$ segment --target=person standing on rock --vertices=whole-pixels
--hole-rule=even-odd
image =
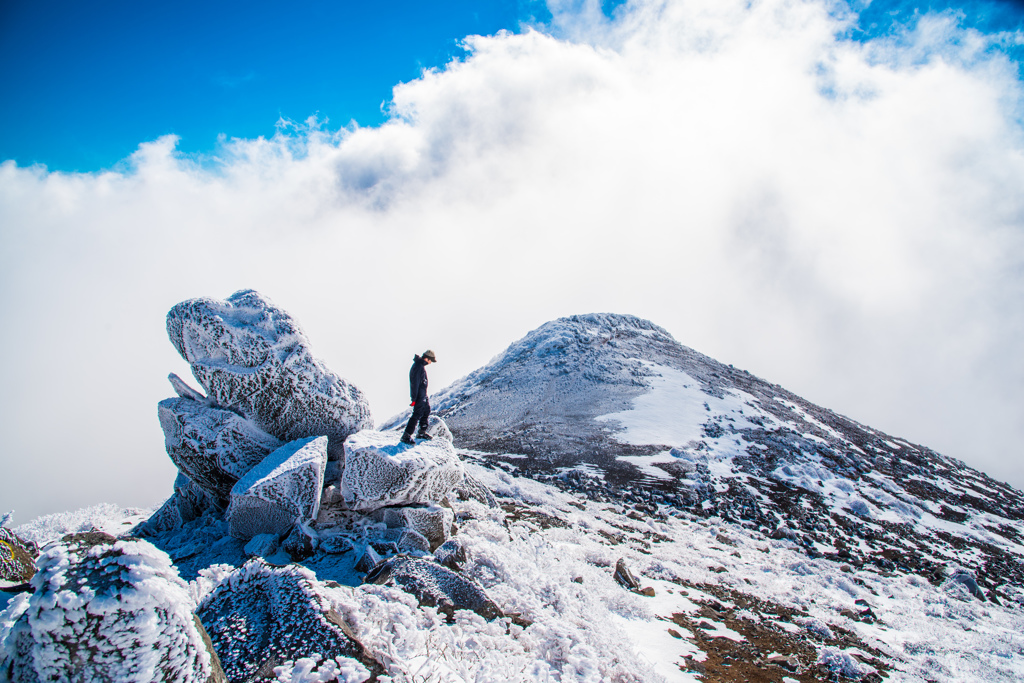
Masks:
[[[436,357],[433,351],[428,349],[421,355],[414,355],[414,362],[410,370],[410,389],[413,411],[401,440],[402,443],[411,445],[415,443],[412,437],[413,432],[418,422],[419,428],[416,438],[429,441],[432,437],[427,434],[427,426],[430,413],[430,405],[427,397],[428,381],[426,370],[426,366],[436,361]]]

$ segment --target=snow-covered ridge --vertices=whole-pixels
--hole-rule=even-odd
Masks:
[[[442,391],[434,402],[450,426],[458,446],[491,454],[490,460],[514,466],[518,472],[584,491],[598,500],[625,500],[645,506],[670,503],[706,516],[721,516],[768,534],[784,534],[801,543],[808,553],[858,565],[871,564],[887,570],[900,566],[939,581],[951,565],[968,567],[990,593],[1003,581],[1024,586],[1024,494],[953,459],[872,429],[806,401],[785,389],[684,347],[659,327],[630,315],[596,314],[565,318],[545,324],[518,341],[484,367]]]
[[[1022,494],[949,458],[835,415],[780,388],[680,345],[658,326],[631,316],[598,314],[560,319],[538,328],[479,370],[433,397],[438,411],[427,429],[432,438],[409,448],[394,431],[358,430],[370,413],[356,390],[313,359],[295,322],[255,292],[240,292],[224,302],[194,300],[174,308],[168,323],[208,396],[172,376],[175,393],[161,412],[168,453],[179,467],[173,495],[157,512],[102,506],[9,528],[10,514],[1,518],[0,571],[42,548],[36,578],[0,612],[0,680],[28,681],[40,666],[59,679],[81,665],[102,681],[106,656],[120,659],[119,680],[312,681],[558,681],[835,680],[1020,680],[1024,675]],[[250,401],[244,390],[255,375],[271,384],[274,402]],[[138,653],[123,647],[136,627],[152,637]],[[334,412],[346,420],[320,435],[317,421]],[[69,635],[90,648],[78,660],[60,653],[72,649]],[[299,391],[287,414],[272,408]],[[172,655],[161,663],[149,655],[165,645]],[[115,539],[95,532],[148,537]]]

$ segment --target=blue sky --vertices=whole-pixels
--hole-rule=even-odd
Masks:
[[[40,162],[52,170],[88,172],[110,167],[133,152],[139,144],[169,133],[180,137],[179,149],[188,152],[212,152],[220,135],[243,138],[272,135],[280,118],[301,122],[314,114],[334,128],[356,121],[361,127],[381,124],[394,85],[415,79],[424,68],[438,67],[463,54],[459,42],[467,35],[523,30],[526,26],[546,27],[552,16],[544,3],[536,0],[400,0],[384,3],[350,2],[208,2],[144,3],[121,0],[82,3],[65,0],[9,0],[0,5],[0,88],[5,97],[0,116],[0,159],[14,159],[21,167]],[[961,12],[964,24],[988,32],[1019,28],[1023,14],[1021,1],[980,2],[876,0],[864,7],[852,37],[864,40],[893,31],[894,26],[913,25],[917,16],[930,11]],[[621,2],[603,2],[602,10],[612,15]],[[1024,47],[1007,47],[1017,58]]]
[[[183,150],[211,150],[219,134],[237,137],[270,136],[279,117],[301,121],[315,114],[339,126],[355,120],[365,127],[383,121],[382,106],[396,83],[415,79],[423,68],[440,66],[459,53],[458,43],[465,35],[519,30],[520,20],[544,19],[544,6],[510,0],[484,1],[467,0],[364,2],[179,2],[12,0],[0,4],[0,86],[5,103],[0,114],[0,158],[14,158],[21,166],[40,161],[52,169],[90,171],[109,166],[133,152],[139,143],[170,133],[180,136]]]
[[[634,0],[616,5],[587,0],[294,4],[74,2],[0,2],[0,313],[0,512],[16,507],[18,520],[101,502],[149,506],[168,496],[174,476],[156,417],[156,403],[171,394],[166,373],[191,374],[166,339],[163,316],[179,301],[254,288],[297,317],[324,363],[365,391],[378,424],[407,406],[405,375],[411,355],[432,347],[444,361],[433,368],[431,387],[440,388],[476,369],[529,331],[559,316],[605,311],[638,315],[666,328],[681,343],[769,380],[851,418],[958,458],[1020,488],[1024,479],[1024,84],[1021,79],[1022,10],[1019,2],[956,3],[862,2],[857,16],[836,0]],[[327,125],[302,126],[314,114]]]

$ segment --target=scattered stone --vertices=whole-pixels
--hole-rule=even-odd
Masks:
[[[626,564],[624,558],[619,558],[616,563],[613,577],[619,584],[628,589],[633,590],[639,590],[640,586],[638,581],[633,575]]]
[[[355,571],[363,573],[368,573],[381,562],[383,558],[380,555],[372,546],[368,546],[364,553],[356,563],[354,567]]]
[[[371,518],[379,522],[383,522],[389,529],[408,528],[424,536],[429,542],[429,551],[432,551],[448,540],[454,519],[454,512],[450,508],[437,505],[389,507],[379,509],[370,514]]]
[[[332,554],[343,554],[354,549],[354,543],[347,537],[339,534],[320,538],[317,549],[325,553]]]
[[[450,621],[454,619],[454,611],[461,609],[472,610],[487,619],[499,618],[504,614],[476,582],[432,561],[404,556],[397,556],[380,563],[367,576],[364,582],[379,584],[393,584],[414,595],[422,605],[435,607],[448,617]]]
[[[475,500],[491,508],[499,509],[500,505],[491,491],[479,481],[465,472],[463,482],[457,485],[453,490],[462,500]]]
[[[260,429],[252,422],[232,411],[212,406],[205,402],[182,397],[162,400],[158,406],[159,420],[164,433],[167,453],[180,471],[208,495],[220,501],[227,501],[234,484],[268,455],[283,445],[281,441]]]
[[[670,628],[667,631],[670,636],[677,639],[682,639],[683,637],[679,632],[674,629]]]
[[[964,569],[956,569],[943,584],[943,589],[947,590],[951,587],[957,588],[962,587],[975,598],[984,602],[986,599],[985,595],[974,576]]]
[[[331,460],[343,458],[342,442],[352,433],[373,427],[369,405],[361,391],[322,365],[311,353],[308,339],[290,315],[253,290],[242,290],[222,301],[209,298],[191,299],[175,305],[167,315],[167,331],[172,344],[190,365],[196,378],[207,391],[210,399],[219,405],[239,412],[252,420],[259,428],[285,442],[312,436],[328,436]]]
[[[293,561],[300,561],[312,556],[317,548],[317,539],[314,538],[303,524],[296,524],[288,535],[281,543],[281,549],[285,551]]]
[[[657,594],[653,587],[648,586],[637,592],[640,594],[649,597],[653,597]]]
[[[310,437],[289,443],[267,456],[259,465],[248,472],[232,489],[231,501],[226,514],[231,536],[245,540],[262,533],[284,535],[298,521],[316,519],[319,509],[323,473],[327,460],[327,437]]]
[[[373,544],[376,548],[377,543],[386,545],[390,544],[396,548],[396,552],[406,552],[431,553],[431,543],[427,538],[415,530],[407,528],[384,529],[374,536]]]
[[[250,557],[267,557],[275,553],[279,547],[279,538],[276,534],[267,533],[257,535],[251,538],[244,548],[246,555]]]
[[[434,551],[434,559],[440,564],[454,571],[460,571],[463,565],[467,560],[467,553],[465,547],[458,538],[451,538],[444,543]]]
[[[440,501],[464,479],[464,469],[451,442],[441,439],[420,442],[411,447],[400,443],[398,432],[361,431],[345,440],[345,466],[341,480],[341,490],[347,505],[353,510],[370,511],[386,506],[407,505]]]
[[[315,590],[315,574],[296,565],[274,569],[256,558],[228,576],[204,598],[195,613],[203,621],[230,681],[251,681],[263,678],[274,679],[273,668],[291,660],[318,655],[325,659],[342,656],[358,659],[372,671],[383,674],[381,667],[366,655],[361,645],[347,634],[339,624],[337,615],[331,615],[329,605]]]
[[[181,580],[167,555],[144,540],[118,540],[106,534],[93,532],[67,536],[39,556],[40,579],[32,596],[21,603],[21,614],[9,614],[15,621],[7,641],[12,644],[0,657],[0,676],[12,681],[169,682],[222,682],[226,680],[215,657],[207,647],[201,625],[191,614],[195,605],[185,582]]]
[[[22,539],[9,529],[4,527],[0,527],[0,590],[15,589],[21,590],[24,584],[30,580],[35,573],[35,560],[38,555],[38,551],[34,544]]]
[[[577,576],[572,579],[572,581],[579,584],[583,584],[584,580],[582,576]]]

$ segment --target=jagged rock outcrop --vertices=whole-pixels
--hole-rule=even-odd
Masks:
[[[327,458],[328,437],[310,437],[291,442],[274,451],[236,483],[232,491],[226,516],[232,536],[242,539],[249,539],[260,534],[284,534],[298,521],[311,521],[317,518]]]
[[[328,369],[312,355],[307,338],[290,315],[253,290],[242,290],[223,300],[200,298],[185,301],[173,307],[167,317],[167,331],[172,344],[190,365],[196,378],[207,391],[209,398],[220,406],[237,411],[253,421],[259,428],[283,441],[312,436],[328,435],[331,460],[343,457],[342,443],[349,434],[373,427],[369,406],[361,391]]]
[[[464,469],[451,442],[441,438],[418,442],[414,447],[399,443],[399,434],[395,432],[379,432],[366,430],[353,435],[345,441],[345,467],[341,479],[341,491],[347,506],[352,510],[371,511],[382,507],[437,502],[441,500],[457,485],[463,481]]]
[[[282,441],[260,429],[251,421],[232,411],[215,407],[206,402],[180,397],[160,401],[158,410],[159,420],[165,436],[165,448],[177,468],[208,495],[217,500],[226,502],[235,483],[273,451],[281,447]]]
[[[365,577],[366,583],[395,585],[415,596],[421,604],[434,607],[451,618],[455,610],[464,609],[474,611],[488,620],[502,616],[502,611],[476,582],[431,560],[402,556],[396,556],[379,563]]]
[[[201,602],[196,613],[205,626],[230,682],[274,680],[274,667],[291,660],[318,655],[323,659],[345,656],[357,659],[372,672],[383,673],[379,665],[365,653],[363,647],[346,633],[347,628],[338,615],[332,612],[329,604],[314,588],[315,576],[304,568],[296,566],[273,568],[255,558],[220,582]]]
[[[143,540],[119,540],[102,533],[74,534],[41,553],[38,574],[32,583],[35,592],[16,606],[21,611],[0,652],[0,677],[15,683],[45,681],[92,681],[116,683],[193,682],[224,681],[217,660],[206,647],[202,625],[193,616],[194,602],[167,555]]]

